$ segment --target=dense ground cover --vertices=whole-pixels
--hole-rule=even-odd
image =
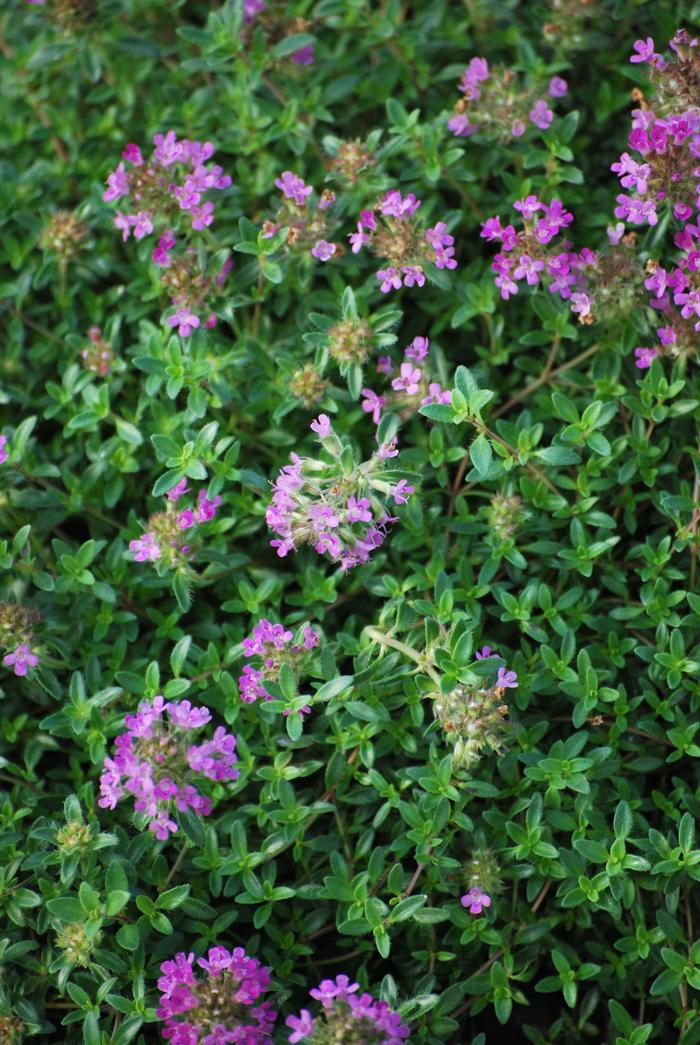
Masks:
[[[0,1042],[221,1044],[227,1042],[601,1043],[700,1043],[698,776],[700,469],[696,348],[700,321],[700,46],[693,36],[700,4],[613,0],[384,1],[12,0],[1,12],[0,307],[5,333],[0,361],[0,911]]]

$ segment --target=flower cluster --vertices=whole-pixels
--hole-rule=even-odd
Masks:
[[[291,1032],[287,1038],[290,1043],[308,1041],[318,1045],[330,1045],[337,1042],[346,1045],[400,1045],[408,1039],[410,1031],[398,1014],[392,1011],[387,1003],[376,999],[368,993],[359,993],[359,984],[351,981],[347,975],[339,975],[333,980],[325,980],[309,992],[312,998],[321,1004],[321,1011],[315,1018],[309,1010],[303,1008],[298,1016],[289,1016],[285,1022]]]
[[[11,667],[16,676],[23,677],[27,675],[30,668],[37,667],[40,658],[31,648],[34,627],[41,619],[38,611],[18,603],[6,602],[0,604],[0,645],[9,651],[3,658],[2,662],[5,667]]]
[[[186,239],[208,228],[214,222],[214,203],[206,197],[209,192],[227,189],[232,182],[219,165],[207,163],[215,151],[212,143],[178,139],[172,129],[165,134],[156,134],[153,139],[154,149],[150,158],[145,159],[139,146],[132,143],[123,150],[121,162],[108,177],[103,199],[108,202],[127,200],[130,209],[117,211],[114,223],[126,241],[132,234],[137,241],[152,234],[159,235],[152,253],[152,261],[164,270],[161,278],[176,311],[167,320],[168,326],[177,327],[181,336],[186,337],[201,324],[200,313],[209,312],[204,326],[213,326],[216,321],[207,299],[223,280],[231,264],[229,259],[215,277],[202,272],[196,250],[192,246],[176,252],[176,233],[178,229]],[[189,225],[181,223],[184,215],[188,217]]]
[[[609,246],[604,250],[596,252],[586,247],[577,252],[571,250],[572,244],[567,240],[554,241],[559,233],[567,229],[574,218],[559,199],[552,199],[548,205],[532,194],[515,202],[514,208],[520,215],[522,227],[519,231],[512,224],[502,225],[500,216],[491,217],[482,224],[481,238],[500,244],[501,250],[495,256],[491,267],[496,274],[494,281],[504,301],[518,293],[521,282],[531,288],[542,286],[565,301],[581,323],[588,324],[612,314],[626,314],[636,298],[641,276],[632,247],[634,242],[633,238],[623,236],[624,225],[610,227],[608,231]]]
[[[632,127],[628,141],[629,149],[640,156],[640,161],[625,151],[611,168],[618,176],[622,187],[633,192],[618,195],[615,216],[635,224],[657,225],[660,207],[672,207],[674,217],[682,221],[688,220],[700,203],[700,111],[697,106],[697,84],[700,67],[699,40],[680,29],[669,43],[674,56],[668,61],[656,52],[652,37],[635,42],[631,63],[645,63],[650,66],[656,90],[652,109],[637,91],[642,106],[632,112]]]
[[[435,693],[434,711],[453,746],[452,760],[455,767],[469,769],[477,763],[485,749],[501,752],[503,736],[506,728],[505,717],[509,709],[504,702],[505,691],[518,685],[516,673],[501,665],[497,670],[496,679],[488,686],[459,684],[448,693]],[[475,654],[477,660],[488,660],[499,655],[486,646]]]
[[[148,561],[161,563],[167,568],[183,566],[192,552],[191,541],[195,527],[213,520],[221,503],[221,496],[209,498],[205,490],[199,490],[196,503],[186,508],[175,507],[180,498],[190,491],[185,478],[168,492],[166,510],[152,515],[142,536],[129,542],[129,551],[133,553],[136,562]]]
[[[95,325],[88,330],[89,343],[81,349],[80,354],[83,365],[85,369],[102,377],[106,377],[110,372],[114,362],[114,355],[111,344],[104,340],[100,327]]]
[[[322,413],[310,426],[319,438],[324,454],[322,458],[302,457],[293,452],[290,464],[282,468],[273,485],[273,493],[266,515],[267,524],[277,536],[270,543],[282,558],[302,544],[310,544],[319,554],[327,556],[344,570],[369,561],[374,551],[384,543],[388,529],[398,519],[389,513],[389,505],[405,504],[414,489],[399,472],[387,468],[386,460],[399,454],[395,442],[381,446],[368,461],[358,463],[349,444],[344,444],[333,429],[329,417]]]
[[[283,664],[288,665],[292,670],[297,681],[304,671],[311,652],[320,645],[320,635],[309,626],[304,626],[295,638],[294,633],[280,624],[272,624],[268,619],[262,619],[254,626],[252,635],[243,640],[244,657],[261,657],[261,663],[259,669],[246,664],[239,680],[240,698],[247,703],[253,703],[259,698],[266,700],[273,699],[265,687],[265,682],[270,680],[277,681]],[[307,706],[301,709],[302,714],[309,713],[311,709]],[[286,708],[283,714],[290,714]]]
[[[163,1037],[172,1045],[223,1045],[236,1042],[242,1045],[262,1045],[272,1042],[272,1030],[277,1015],[269,1001],[259,1001],[260,997],[271,988],[270,970],[238,946],[231,951],[221,945],[210,948],[206,958],[199,958],[196,963],[205,973],[204,977],[195,977],[195,954],[177,953],[173,959],[162,963],[158,986],[160,994],[157,1016],[164,1021]]]
[[[301,177],[287,169],[274,182],[282,194],[282,200],[274,219],[264,223],[262,233],[264,239],[275,237],[280,230],[285,229],[284,245],[291,250],[309,254],[318,261],[323,262],[342,255],[344,247],[331,240],[333,223],[330,211],[336,199],[335,194],[329,190],[324,190],[313,206],[309,206],[314,187],[305,184]]]
[[[539,88],[519,88],[514,72],[504,68],[490,69],[485,58],[473,57],[462,75],[459,86],[462,96],[455,105],[454,115],[448,120],[448,129],[457,136],[466,137],[481,132],[498,139],[519,138],[524,134],[529,124],[543,130],[550,126],[554,115],[548,100],[563,97],[568,92],[567,84],[561,77],[555,76],[550,79],[546,97],[542,97]]]
[[[61,261],[66,262],[78,254],[89,234],[89,229],[85,224],[75,213],[65,210],[55,211],[40,235],[39,244],[42,249],[56,254]]]
[[[331,138],[323,141],[332,158],[330,166],[331,173],[348,185],[356,184],[361,174],[373,168],[376,163],[374,148],[378,141],[377,131],[372,133],[367,141],[357,139],[345,141]]]
[[[236,779],[240,775],[236,767],[236,738],[218,726],[212,739],[199,744],[192,743],[190,734],[211,721],[211,714],[206,708],[192,706],[188,699],[178,703],[166,702],[163,696],[157,696],[151,701],[142,701],[136,714],[125,716],[126,731],[116,738],[114,759],[106,757],[100,781],[100,807],[114,809],[127,792],[134,797],[135,810],[149,818],[149,828],[159,840],[165,840],[179,828],[172,818],[173,807],[181,811],[192,810],[199,815],[209,815],[212,807],[211,799],[200,793],[191,781],[201,776],[219,782]]]
[[[132,233],[137,241],[151,234],[159,227],[167,238],[167,244],[159,242],[154,252],[156,262],[164,263],[161,251],[166,253],[175,247],[174,234],[168,232],[185,212],[189,217],[191,230],[200,231],[211,225],[214,219],[214,203],[204,197],[209,191],[227,189],[233,182],[220,166],[206,163],[215,151],[212,143],[177,139],[175,132],[171,130],[164,134],[156,134],[153,139],[154,149],[150,159],[145,159],[138,145],[131,143],[123,151],[122,160],[108,178],[103,198],[107,203],[127,199],[131,208],[124,212],[118,210],[114,223],[126,241]]]
[[[660,324],[656,330],[658,341],[653,347],[635,347],[636,366],[640,369],[647,369],[655,357],[664,356],[674,359],[685,359],[696,355],[698,335],[700,328],[700,224],[688,223],[681,233],[675,235],[676,244],[686,248],[680,256],[676,266],[667,270],[651,259],[647,264],[648,277],[645,281],[645,286],[650,293],[650,306],[659,313]]]
[[[363,400],[362,405],[363,411],[370,413],[375,424],[380,422],[383,410],[387,406],[404,417],[417,412],[422,405],[451,402],[451,392],[442,388],[439,382],[431,381],[426,363],[429,352],[429,339],[418,335],[405,349],[403,360],[396,375],[391,379],[391,391],[380,396],[369,388],[362,389]],[[394,373],[394,366],[390,356],[384,356],[379,359],[377,371],[390,376]]]
[[[356,231],[349,235],[352,253],[357,253],[365,247],[377,256],[386,260],[387,265],[376,272],[382,294],[403,287],[423,286],[425,282],[425,265],[433,265],[438,269],[454,269],[458,265],[455,258],[454,239],[448,232],[445,222],[437,222],[435,226],[427,229],[414,217],[422,204],[412,192],[404,197],[398,189],[391,189],[379,202],[374,209],[363,210],[360,215]]]

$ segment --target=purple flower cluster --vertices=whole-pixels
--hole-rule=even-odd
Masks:
[[[320,985],[309,992],[312,998],[321,1004],[321,1011],[315,1018],[309,1010],[303,1008],[298,1016],[289,1016],[285,1022],[290,1031],[288,1041],[292,1044],[304,1041],[341,1042],[345,1045],[401,1045],[408,1039],[410,1031],[398,1014],[392,1011],[387,1003],[376,999],[368,993],[359,993],[359,984],[351,981],[347,975],[339,975],[333,980],[323,980]]]
[[[225,1045],[232,1042],[241,1045],[265,1045],[272,1042],[272,1030],[277,1015],[269,1001],[259,1001],[260,997],[271,988],[270,970],[256,959],[248,956],[240,946],[230,951],[221,945],[210,948],[206,958],[199,958],[196,963],[205,973],[204,977],[195,977],[195,954],[177,953],[173,959],[163,962],[158,985],[160,997],[156,1015],[164,1021],[163,1038],[172,1045]]]
[[[658,341],[653,347],[639,347],[635,348],[636,366],[640,369],[647,369],[658,355],[674,359],[691,356],[697,353],[697,341],[700,330],[700,222],[686,224],[682,230],[675,235],[675,245],[683,248],[676,265],[667,270],[655,261],[647,262],[648,275],[644,285],[650,293],[649,306],[658,312],[661,323],[656,330]]]
[[[133,553],[135,561],[140,562],[148,561],[152,562],[161,561],[165,566],[175,567],[183,564],[191,552],[191,534],[194,528],[215,518],[221,502],[220,495],[209,499],[206,490],[199,490],[196,503],[191,506],[180,509],[174,507],[180,497],[189,492],[186,478],[182,480],[168,492],[166,511],[156,513],[150,517],[145,531],[142,536],[129,542],[129,551]]]
[[[320,635],[309,626],[303,627],[296,639],[294,633],[280,624],[272,624],[268,619],[262,619],[254,626],[252,635],[243,640],[244,656],[263,658],[259,669],[246,664],[239,679],[240,698],[247,703],[252,703],[261,698],[267,701],[273,699],[265,687],[265,682],[271,680],[278,681],[281,665],[286,664],[290,666],[298,680],[312,651],[320,645]],[[310,707],[306,706],[300,710],[302,715],[310,712]],[[290,712],[285,709],[282,713],[286,715]]]
[[[313,206],[309,206],[314,187],[306,184],[301,177],[287,170],[275,180],[275,185],[282,194],[282,203],[273,220],[264,222],[262,234],[264,238],[273,238],[281,228],[287,229],[286,244],[287,248],[309,254],[316,260],[323,262],[342,255],[344,247],[330,239],[334,223],[330,210],[336,199],[335,194],[327,189],[322,192]]]
[[[227,189],[232,182],[219,165],[206,163],[214,153],[213,143],[177,139],[173,130],[164,135],[156,134],[153,140],[155,147],[150,158],[146,161],[138,145],[129,143],[122,153],[122,161],[108,177],[103,199],[108,202],[128,200],[129,210],[118,210],[114,223],[126,241],[132,234],[138,240],[157,232],[158,239],[152,254],[152,261],[161,268],[161,281],[170,295],[175,312],[165,322],[186,338],[203,323],[198,312],[208,313],[204,322],[206,328],[214,326],[217,320],[208,301],[233,263],[228,260],[216,277],[209,278],[201,270],[197,252],[191,245],[178,252],[175,228],[179,227],[186,238],[209,227],[214,221],[214,202],[204,198],[208,192]],[[189,216],[189,227],[181,227],[184,214]]]
[[[462,75],[459,86],[462,96],[456,104],[454,114],[447,122],[448,129],[458,137],[466,137],[482,132],[500,139],[519,138],[525,133],[528,123],[543,131],[551,125],[554,115],[546,97],[536,97],[538,90],[531,88],[519,89],[513,72],[506,69],[490,70],[486,58],[473,57]],[[567,92],[567,84],[561,77],[555,76],[550,79],[546,94],[551,99],[563,97]]]
[[[590,324],[605,311],[623,312],[634,298],[636,284],[641,281],[638,266],[627,240],[622,237],[624,226],[608,229],[608,248],[597,252],[585,247],[576,252],[568,240],[553,242],[560,232],[565,231],[574,218],[559,199],[553,199],[548,205],[532,194],[514,203],[514,209],[519,212],[523,227],[518,231],[512,224],[502,225],[500,216],[491,217],[482,224],[481,237],[502,247],[492,263],[496,284],[504,301],[518,293],[520,283],[533,289],[542,286],[565,301],[581,323]]]
[[[453,269],[458,265],[455,258],[454,239],[448,232],[445,222],[438,222],[434,227],[426,229],[414,218],[422,202],[411,192],[404,197],[398,189],[392,189],[382,198],[375,209],[362,210],[355,231],[349,235],[352,253],[357,253],[366,246],[376,256],[386,259],[388,264],[376,272],[382,294],[403,287],[423,286],[425,282],[424,266],[431,264],[440,269]]]
[[[310,544],[320,555],[326,555],[344,570],[369,561],[374,551],[384,543],[388,529],[398,519],[389,513],[389,505],[403,505],[414,491],[405,478],[386,467],[386,460],[398,454],[395,441],[383,446],[366,462],[350,462],[353,451],[349,445],[343,443],[334,431],[328,416],[323,414],[310,425],[322,444],[325,457],[318,459],[291,454],[291,464],[282,468],[273,485],[273,493],[266,515],[267,524],[277,537],[270,542],[282,558],[302,544]]]
[[[417,364],[425,364],[429,353],[429,338],[418,336],[405,348],[403,360],[399,366],[398,374],[391,379],[391,391],[384,395],[379,395],[369,388],[363,388],[362,410],[371,415],[375,424],[379,424],[384,408],[388,406],[403,416],[407,416],[418,411],[420,406],[435,403],[451,403],[451,391],[443,389],[439,382],[431,381],[427,365],[422,367]],[[393,375],[393,363],[390,356],[384,356],[379,359],[376,371],[388,375]]]
[[[151,701],[142,701],[136,714],[125,716],[126,731],[116,738],[114,759],[105,758],[100,784],[100,807],[113,809],[126,793],[134,797],[135,810],[150,819],[149,828],[159,840],[167,840],[170,834],[177,832],[177,824],[172,818],[173,807],[181,811],[189,809],[200,815],[208,815],[212,807],[211,800],[199,792],[191,780],[200,776],[216,781],[234,780],[240,775],[236,767],[236,738],[222,727],[216,729],[211,740],[198,744],[191,743],[190,731],[198,730],[212,719],[207,708],[192,706],[188,699],[178,703],[166,702],[163,696],[157,696]]]
[[[646,104],[632,112],[632,126],[628,141],[630,150],[638,154],[639,161],[626,150],[610,168],[618,175],[622,187],[633,192],[618,195],[615,216],[636,225],[656,225],[659,219],[658,209],[663,206],[672,207],[674,218],[687,222],[700,204],[700,114],[696,102],[696,89],[699,40],[680,28],[669,43],[673,57],[668,61],[655,51],[653,38],[635,41],[631,63],[645,63],[651,66],[652,79],[656,88],[653,106]]]
[[[126,212],[118,211],[114,223],[126,241],[132,233],[137,240],[152,234],[157,225],[169,230],[172,223],[183,211],[189,215],[192,230],[199,231],[211,225],[214,219],[214,203],[203,198],[208,191],[227,189],[232,183],[231,177],[224,174],[222,167],[205,162],[215,153],[213,143],[177,139],[174,131],[170,130],[165,135],[156,134],[153,139],[155,147],[149,160],[145,160],[138,145],[129,143],[122,153],[122,161],[108,177],[103,199],[108,202],[128,199],[132,208]],[[174,235],[168,231],[168,238],[174,247]]]

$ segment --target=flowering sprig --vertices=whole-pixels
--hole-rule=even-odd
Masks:
[[[39,663],[39,655],[32,649],[33,631],[34,627],[40,620],[40,613],[33,608],[12,602],[2,602],[0,606],[0,645],[9,651],[2,659],[3,666],[12,668],[16,676],[23,677]]]
[[[387,467],[386,460],[399,454],[395,442],[383,445],[366,462],[359,462],[351,445],[336,434],[327,415],[321,414],[310,426],[321,442],[322,454],[320,458],[302,457],[295,453],[291,455],[291,464],[283,467],[273,485],[273,493],[266,515],[267,524],[277,536],[270,542],[281,558],[305,543],[310,544],[320,555],[326,555],[344,570],[369,561],[374,551],[383,544],[389,528],[398,519],[390,513],[394,506],[405,504],[415,489],[407,482],[407,474]]]
[[[290,252],[307,254],[322,263],[341,256],[344,252],[342,245],[332,240],[332,234],[335,222],[332,216],[331,209],[336,199],[335,194],[329,190],[324,190],[318,198],[312,200],[313,187],[304,183],[303,178],[286,169],[275,181],[275,186],[281,191],[282,199],[274,218],[264,222],[261,235],[262,240],[275,240],[271,247],[283,246]]]
[[[268,619],[262,619],[254,626],[252,635],[243,640],[244,656],[261,658],[259,667],[245,666],[239,680],[239,689],[242,702],[252,703],[261,698],[266,701],[273,699],[264,684],[270,681],[279,682],[282,665],[291,670],[296,681],[305,673],[312,651],[320,645],[320,634],[307,625],[298,630],[297,634],[280,624],[272,624]],[[310,707],[306,705],[298,710],[302,717],[311,711]],[[285,709],[282,714],[289,715],[291,709]]]
[[[336,1042],[341,1042],[345,1045],[400,1045],[408,1039],[410,1030],[398,1013],[393,1012],[386,1002],[377,1000],[367,992],[359,993],[359,984],[351,981],[347,975],[339,975],[333,980],[325,980],[309,992],[312,998],[321,1004],[321,1011],[314,1017],[309,1010],[303,1008],[298,1016],[289,1016],[285,1022],[290,1031],[288,1041],[293,1044],[304,1041],[312,1042],[316,1045],[331,1045]]]
[[[271,988],[270,970],[238,946],[231,951],[221,945],[210,948],[206,958],[198,958],[196,964],[206,974],[202,977],[195,976],[195,954],[179,953],[162,964],[158,987],[160,994],[157,1016],[164,1021],[163,1037],[173,1045],[220,1045],[237,1042],[247,1045],[262,1045],[272,1042],[272,1030],[277,1015],[269,1001],[259,1001],[260,997]]]
[[[438,269],[453,269],[457,267],[453,238],[448,232],[445,222],[439,221],[431,228],[427,228],[415,216],[422,203],[412,192],[404,196],[398,189],[391,189],[377,204],[375,208],[361,211],[356,231],[349,235],[352,253],[359,253],[365,246],[375,255],[384,259],[388,264],[376,272],[382,294],[403,287],[422,287],[425,283],[425,267],[430,264]]]
[[[381,357],[376,369],[391,378],[390,390],[380,396],[368,387],[362,390],[363,399],[362,406],[363,411],[370,413],[375,424],[379,423],[386,407],[398,413],[400,417],[404,418],[418,411],[421,406],[438,403],[447,404],[451,403],[451,392],[442,388],[439,382],[432,380],[428,369],[429,339],[418,335],[405,349],[403,359],[395,376],[393,362],[389,356]]]
[[[199,489],[196,502],[185,508],[176,507],[178,499],[190,490],[184,478],[167,495],[165,511],[157,512],[150,517],[142,536],[129,542],[129,550],[133,555],[136,562],[157,562],[161,570],[187,568],[192,552],[191,540],[194,534],[198,534],[198,527],[214,519],[221,502],[221,496],[210,498],[205,490]]]
[[[518,84],[516,76],[512,71],[504,68],[490,69],[487,60],[482,57],[473,57],[462,75],[459,86],[462,96],[455,105],[454,115],[448,120],[447,127],[455,136],[466,137],[482,132],[491,139],[506,140],[522,137],[529,125],[545,131],[551,124],[554,116],[549,100],[563,97],[567,92],[567,82],[557,76],[550,78],[545,97],[542,86],[523,87]]]
[[[479,682],[471,684],[460,683],[447,693],[441,692],[434,693],[434,712],[453,747],[452,761],[455,768],[470,769],[478,762],[485,750],[502,751],[504,737],[508,729],[505,717],[509,711],[504,699],[506,690],[518,687],[517,673],[501,665],[496,669],[496,677],[490,684],[485,686]],[[476,656],[477,661],[489,660],[499,655],[486,645]]]
[[[153,234],[159,236],[151,258],[161,270],[161,280],[171,299],[175,312],[165,321],[183,337],[187,337],[204,322],[205,327],[212,327],[217,320],[211,309],[211,300],[221,285],[231,265],[230,259],[226,259],[215,275],[204,272],[196,249],[187,244],[214,223],[214,202],[206,197],[210,192],[226,190],[233,182],[219,165],[207,163],[215,151],[212,143],[177,138],[173,130],[153,137],[154,149],[150,158],[145,159],[138,145],[131,143],[123,150],[121,162],[108,177],[103,199],[107,202],[121,201],[114,222],[126,241],[132,234],[137,241]],[[177,249],[178,237],[184,238],[185,246]]]
[[[520,283],[534,289],[541,286],[566,301],[580,323],[589,324],[598,319],[627,313],[637,296],[642,277],[633,249],[634,237],[623,237],[624,227],[608,229],[608,246],[597,253],[586,246],[576,253],[570,241],[554,239],[572,223],[573,216],[557,198],[546,204],[533,194],[513,204],[523,224],[519,231],[512,224],[502,225],[500,216],[491,217],[482,224],[481,237],[502,247],[491,265],[496,275],[494,281],[504,301],[519,293]]]
[[[134,797],[135,810],[149,818],[149,828],[159,840],[165,840],[179,828],[173,818],[174,809],[208,815],[212,808],[211,799],[199,792],[192,782],[200,776],[215,781],[235,780],[240,774],[236,767],[236,738],[221,727],[216,729],[211,740],[198,744],[192,742],[191,734],[212,720],[207,708],[192,706],[188,699],[178,703],[168,702],[160,694],[151,701],[142,701],[136,714],[125,716],[126,731],[116,738],[114,758],[105,758],[98,803],[103,808],[113,809],[128,793]]]

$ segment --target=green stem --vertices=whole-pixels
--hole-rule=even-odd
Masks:
[[[439,689],[441,681],[439,676],[427,661],[427,656],[418,652],[411,647],[385,634],[372,626],[364,628],[364,633],[373,641],[381,645],[394,649],[415,662],[422,671],[429,675]]]

